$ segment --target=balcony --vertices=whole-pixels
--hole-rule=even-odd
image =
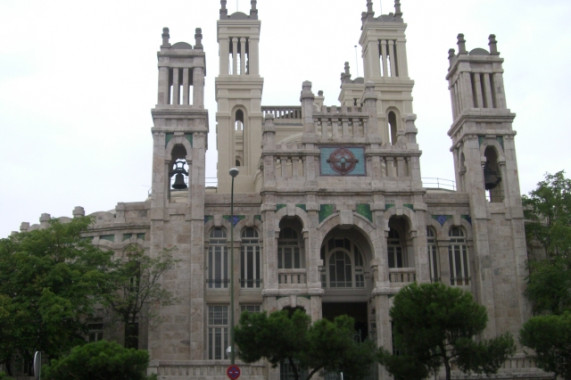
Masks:
[[[397,286],[404,286],[409,284],[415,282],[416,278],[416,269],[413,267],[405,267],[401,268],[389,268],[389,280],[391,284],[395,284]]]

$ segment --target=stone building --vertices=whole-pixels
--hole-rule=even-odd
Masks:
[[[176,304],[159,307],[160,318],[149,323],[141,321],[140,346],[150,351],[151,370],[165,380],[200,379],[225,379],[231,319],[237,321],[241,312],[301,307],[315,320],[347,313],[355,318],[361,336],[374,339],[378,345],[391,348],[390,298],[408,283],[437,281],[471,291],[490,314],[486,337],[508,332],[516,334],[530,312],[523,295],[527,256],[512,122],[515,116],[506,106],[502,62],[493,34],[489,38],[489,49],[467,49],[462,35],[458,36],[457,49],[449,52],[448,84],[452,100],[453,118],[449,133],[455,170],[455,188],[441,188],[422,184],[412,96],[413,82],[408,73],[404,19],[398,0],[392,13],[376,16],[371,0],[366,2],[360,39],[364,77],[353,78],[347,63],[341,77],[339,104],[329,107],[308,81],[300,85],[300,103],[294,106],[262,105],[263,78],[259,67],[261,28],[256,1],[252,1],[249,13],[227,13],[226,0],[222,0],[217,27],[220,62],[215,83],[218,186],[208,188],[205,181],[205,155],[210,128],[204,100],[205,56],[200,28],[196,30],[194,44],[170,41],[168,29],[164,28],[158,58],[158,97],[152,113],[153,161],[152,193],[147,201],[118,204],[113,212],[94,213],[93,241],[118,252],[128,244],[140,244],[154,257],[171,248],[180,261],[162,283],[176,294]],[[501,371],[503,378],[540,378],[537,371],[520,351]],[[241,366],[244,379],[277,379],[287,370],[259,364]],[[382,368],[377,369],[379,379],[390,378]],[[240,171],[234,178],[229,173],[233,167]]]

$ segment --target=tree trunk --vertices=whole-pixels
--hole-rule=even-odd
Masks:
[[[124,338],[125,341],[124,346],[127,348],[131,348],[138,349],[138,343],[139,328],[138,323],[134,322],[127,322],[125,323]]]

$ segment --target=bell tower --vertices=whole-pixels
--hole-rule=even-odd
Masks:
[[[259,168],[261,156],[262,119],[261,102],[263,83],[259,70],[259,44],[261,23],[258,19],[257,1],[252,0],[249,14],[238,12],[229,15],[226,6],[227,0],[221,0],[220,17],[217,23],[217,38],[219,46],[220,68],[215,83],[216,99],[218,106],[216,117],[217,124],[218,176],[218,192],[229,193],[231,179],[228,173],[230,168],[239,167],[240,175],[234,179],[237,192],[251,192],[255,190],[255,181]]]
[[[514,139],[516,132],[511,128],[515,115],[507,108],[503,80],[503,60],[499,54],[495,35],[489,35],[489,51],[479,47],[468,52],[463,34],[459,34],[457,39],[458,51],[449,50],[449,67],[447,76],[452,104],[453,122],[448,132],[451,138],[457,189],[467,194],[470,202],[470,214],[474,239],[474,263],[478,269],[478,277],[474,281],[479,299],[488,308],[490,332],[496,327],[500,331],[510,331],[514,328],[501,318],[495,319],[491,316],[519,315],[522,323],[527,312],[524,295],[526,253],[522,207]],[[505,284],[510,284],[511,289],[505,289]]]
[[[416,142],[416,130],[414,123],[416,116],[413,112],[412,103],[412,90],[415,82],[409,78],[407,60],[405,31],[407,26],[404,22],[400,1],[395,0],[393,12],[375,17],[372,0],[367,0],[367,11],[362,13],[362,31],[359,43],[362,48],[362,53],[364,73],[364,83],[372,83],[380,103],[378,110],[378,119],[381,126],[381,138],[383,145],[397,145],[398,141],[401,136],[409,142]]]
[[[191,332],[201,328],[203,319],[204,305],[200,296],[204,288],[204,262],[203,251],[195,249],[203,243],[205,182],[205,153],[207,148],[208,112],[204,108],[204,87],[206,70],[201,29],[196,29],[194,47],[185,42],[170,43],[169,28],[164,28],[158,58],[158,97],[156,106],[151,110],[154,124],[152,129],[153,145],[152,191],[150,203],[150,255],[155,258],[168,249],[179,262],[169,280],[177,285],[168,284],[174,291],[176,303],[159,309],[160,315],[173,321],[168,324],[160,324],[149,332],[149,347],[151,356],[159,360],[181,360],[202,359],[204,338],[200,333],[191,336]],[[176,331],[179,338],[175,341],[168,338],[172,330]]]

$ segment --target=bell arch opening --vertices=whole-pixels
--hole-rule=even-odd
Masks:
[[[171,159],[169,177],[169,190],[173,191],[180,190],[184,190],[188,189],[189,185],[189,166],[186,160],[187,152],[183,145],[178,144],[173,147],[171,154]]]

